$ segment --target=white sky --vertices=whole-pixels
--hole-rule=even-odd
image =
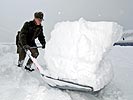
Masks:
[[[1,11],[0,18],[0,42],[11,42],[15,41],[15,36],[17,31],[21,29],[22,26],[25,21],[28,21],[33,19],[33,13],[37,11],[41,11],[45,12],[46,16],[45,15],[45,20],[43,23],[44,27],[44,31],[46,35],[46,38],[49,39],[50,37],[50,33],[56,23],[60,21],[69,20],[77,20],[81,17],[85,18],[86,20],[95,21],[115,21],[119,23],[120,25],[124,26],[125,29],[133,29],[133,24],[132,20],[133,16],[133,5],[132,7],[133,1],[131,0],[0,0],[0,13]]]

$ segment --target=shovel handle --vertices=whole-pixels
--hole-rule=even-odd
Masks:
[[[42,48],[42,46],[39,46],[35,47],[30,47],[30,49],[38,48]]]

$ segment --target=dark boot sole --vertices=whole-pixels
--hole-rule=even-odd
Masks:
[[[33,69],[25,67],[25,70],[31,72],[35,71],[35,69]]]

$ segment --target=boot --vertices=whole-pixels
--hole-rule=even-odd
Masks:
[[[20,61],[18,61],[18,65],[16,66],[20,67],[23,67],[24,60]]]
[[[26,65],[25,68],[27,71],[31,72],[35,70],[36,69],[31,68],[31,65]]]

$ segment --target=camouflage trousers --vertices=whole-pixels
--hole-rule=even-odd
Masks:
[[[19,55],[19,62],[24,61],[24,60],[26,56],[26,52],[24,51],[25,50],[19,47],[17,48],[17,52]],[[35,58],[37,58],[39,54],[38,49],[36,48],[32,48],[31,50],[30,48],[31,55]],[[29,57],[28,63],[27,61],[27,66],[31,66],[33,62],[32,61]]]

